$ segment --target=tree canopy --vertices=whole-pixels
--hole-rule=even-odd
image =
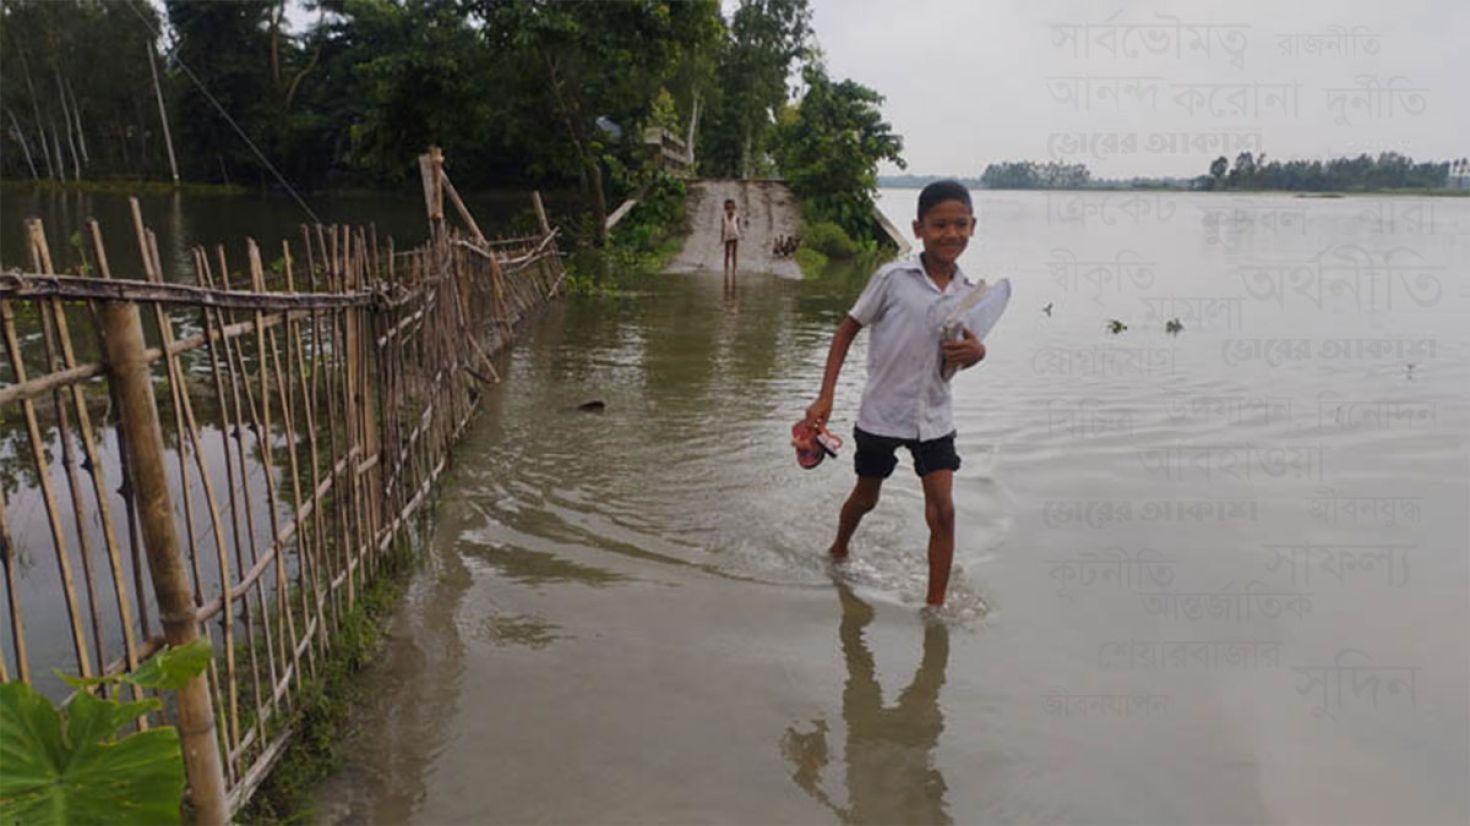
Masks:
[[[412,180],[415,157],[431,144],[443,146],[461,189],[528,185],[578,188],[595,236],[610,205],[653,184],[657,166],[644,134],[654,127],[693,141],[698,174],[709,178],[785,174],[819,214],[854,229],[866,221],[879,159],[898,159],[902,143],[880,116],[881,95],[854,82],[828,78],[815,50],[808,0],[741,0],[726,18],[718,0],[633,0],[574,2],[560,0],[167,0],[158,8],[143,0],[6,0],[0,7],[0,146],[0,174],[9,179],[167,178],[163,125],[169,124],[182,177],[191,182],[278,186],[263,157],[295,188],[394,187]],[[293,29],[287,3],[315,18]]]

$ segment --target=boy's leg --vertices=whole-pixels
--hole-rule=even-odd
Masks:
[[[944,603],[953,558],[955,530],[955,511],[952,499],[952,484],[954,472],[947,469],[931,471],[921,478],[925,499],[925,513],[930,532],[928,547],[929,581],[926,602],[933,607]]]
[[[847,558],[849,551],[849,542],[863,517],[876,506],[879,499],[883,478],[876,476],[859,476],[853,490],[841,508],[837,535],[829,551],[832,558],[839,560]]]

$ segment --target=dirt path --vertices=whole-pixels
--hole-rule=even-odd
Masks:
[[[799,280],[801,272],[793,259],[776,257],[771,253],[775,237],[799,234],[803,225],[797,200],[782,181],[703,180],[690,183],[687,210],[691,232],[684,247],[665,270],[672,273],[723,272],[723,251],[720,239],[722,204],[726,198],[733,198],[746,221],[746,231],[739,246],[738,269],[740,273],[769,273]]]

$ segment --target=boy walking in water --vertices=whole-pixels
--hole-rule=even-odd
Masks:
[[[724,200],[721,230],[721,238],[724,250],[724,275],[727,280],[733,281],[737,266],[738,246],[741,235],[743,220],[736,210],[736,203],[732,198]]]
[[[882,483],[895,469],[897,447],[909,449],[924,490],[926,522],[929,528],[927,605],[940,606],[945,600],[954,547],[953,473],[959,469],[949,383],[942,377],[938,358],[941,323],[951,308],[975,286],[956,264],[976,227],[969,192],[955,180],[944,180],[927,185],[920,194],[913,231],[924,247],[919,258],[893,262],[878,270],[837,330],[829,350],[819,396],[805,411],[808,426],[824,425],[830,417],[837,380],[852,341],[863,327],[872,327],[868,358],[868,376],[854,432],[857,483],[841,509],[836,538],[828,552],[835,561],[847,559],[850,539],[864,516],[877,505]],[[965,328],[962,339],[942,343],[943,361],[966,369],[985,357],[985,347],[971,330]]]

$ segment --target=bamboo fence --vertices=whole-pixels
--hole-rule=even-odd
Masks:
[[[292,736],[291,714],[364,586],[421,530],[428,500],[487,383],[500,381],[490,355],[508,342],[515,323],[561,290],[563,272],[554,236],[537,195],[538,234],[491,242],[479,231],[432,151],[420,159],[431,239],[421,247],[399,251],[369,228],[304,226],[300,240],[268,253],[246,238],[243,267],[222,248],[192,250],[193,284],[165,283],[156,238],[132,200],[139,277],[119,277],[95,220],[84,239],[85,274],[57,275],[41,221],[27,221],[29,272],[0,272],[0,313],[9,377],[0,384],[0,421],[25,429],[8,461],[26,465],[29,495],[43,500],[51,553],[18,553],[7,520],[8,495],[0,498],[0,557],[4,570],[4,638],[0,643],[0,680],[44,678],[54,668],[91,676],[129,671],[164,646],[204,635],[217,653],[209,671],[139,726],[177,723],[183,743],[191,804],[202,823],[224,820],[248,801]],[[64,628],[65,643],[29,652],[26,619]],[[446,197],[469,232],[449,228],[443,211]],[[40,573],[56,578],[55,590],[24,585]],[[80,360],[94,346],[98,360]]]

